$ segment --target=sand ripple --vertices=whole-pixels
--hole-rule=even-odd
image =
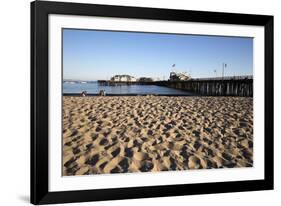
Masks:
[[[253,99],[248,97],[176,97],[136,96],[124,97],[63,97],[63,175],[77,175],[111,173],[140,172],[177,170],[246,167],[253,167]]]

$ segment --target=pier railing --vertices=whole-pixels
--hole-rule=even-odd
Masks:
[[[194,78],[191,80],[242,80],[249,79],[253,79],[253,76],[251,75],[244,75],[242,76],[232,76],[216,77],[200,78]]]

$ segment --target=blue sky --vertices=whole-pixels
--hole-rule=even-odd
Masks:
[[[115,74],[128,74],[137,77],[168,78],[171,71],[186,72],[190,74],[193,78],[221,76],[222,70],[222,63],[227,63],[227,67],[225,70],[225,76],[242,75],[252,75],[253,71],[253,38],[248,38],[193,35],[149,33],[125,32],[63,29],[63,79],[88,80],[108,79]],[[171,66],[175,63],[175,67]],[[218,71],[215,74],[214,70]]]

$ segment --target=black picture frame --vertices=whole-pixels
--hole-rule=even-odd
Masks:
[[[92,201],[139,198],[202,194],[234,192],[262,190],[272,190],[274,185],[273,176],[273,16],[241,14],[195,11],[164,9],[101,5],[55,2],[35,1],[31,3],[31,183],[31,203],[36,204],[65,203],[71,202]],[[264,26],[265,30],[265,48],[264,52],[265,62],[264,66],[265,72],[264,80],[265,84],[265,132],[264,136],[265,140],[264,154],[265,164],[264,170],[265,176],[264,180],[240,181],[209,183],[156,186],[125,188],[72,191],[49,192],[48,187],[48,127],[49,123],[48,112],[48,102],[49,98],[48,93],[49,84],[48,77],[48,14],[58,14],[111,17],[179,21],[232,24],[243,25],[253,25]]]

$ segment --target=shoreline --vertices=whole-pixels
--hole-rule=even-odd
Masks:
[[[198,94],[199,95],[195,94],[152,94],[154,93],[148,94],[150,93],[146,94],[143,94],[139,93],[141,94],[133,93],[126,93],[122,94],[106,93],[107,94],[103,97],[110,96],[108,97],[113,96],[164,96],[175,97],[180,96],[182,97],[187,96],[191,97],[189,96],[201,96]],[[82,97],[81,94],[82,93],[63,93],[63,96],[69,96],[78,97]],[[87,93],[86,97],[87,96],[92,97],[101,96],[100,94],[96,93]]]
[[[235,97],[240,98],[238,97],[249,98],[254,98],[250,96],[244,96],[226,95],[209,95],[191,94],[141,94],[131,93],[121,94],[105,93],[107,94],[102,97],[104,97],[109,96],[107,97],[112,97],[117,96],[115,97],[121,96],[125,96],[123,97],[130,96],[157,96],[161,97],[165,96],[170,97]],[[63,93],[62,96],[65,97],[83,97],[81,94],[82,93]],[[101,96],[100,94],[96,93],[86,93],[88,94],[84,97],[95,97]]]

